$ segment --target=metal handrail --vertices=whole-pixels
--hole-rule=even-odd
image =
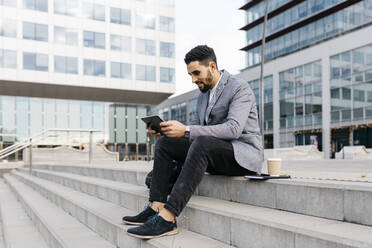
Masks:
[[[32,173],[32,145],[34,141],[44,137],[43,136],[47,133],[50,132],[89,132],[89,164],[91,164],[92,160],[92,150],[93,136],[93,132],[103,132],[99,130],[89,129],[47,129],[33,136],[29,137],[22,141],[14,144],[0,151],[0,159],[1,159],[8,156],[13,154],[18,151],[26,148],[29,147],[29,162],[30,176]],[[50,137],[49,135],[46,137]]]

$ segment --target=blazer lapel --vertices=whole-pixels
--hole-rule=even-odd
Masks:
[[[222,93],[225,86],[229,77],[229,75],[227,71],[222,70],[223,74],[221,79],[220,82],[219,82],[214,95],[210,102],[206,111],[206,116],[208,116],[208,121],[210,113],[218,99]],[[209,99],[209,96],[208,97]]]
[[[205,115],[208,103],[209,95],[210,95],[210,91],[207,91],[209,92],[203,94],[202,102],[200,108],[200,112],[199,117],[201,126],[202,125],[204,125],[205,121]]]

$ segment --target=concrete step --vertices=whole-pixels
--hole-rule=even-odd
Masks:
[[[203,196],[258,206],[288,211],[307,215],[372,226],[372,187],[372,183],[362,182],[351,182],[328,180],[298,179],[282,180],[270,180],[262,182],[252,181],[247,180],[242,177],[231,177],[206,175],[197,189],[196,195]],[[144,185],[146,175],[151,169],[151,163],[144,163],[144,165],[114,166],[90,166],[38,165],[37,168],[70,173],[92,177],[101,178],[113,181],[125,182],[136,185]]]
[[[41,195],[12,176],[8,174],[3,176],[19,200],[23,205],[46,242],[49,247],[64,248],[76,248],[80,247],[101,248],[113,248],[115,247],[65,212],[43,197]]]
[[[227,248],[231,246],[221,242],[181,228],[179,235],[145,241],[131,237],[126,234],[126,230],[132,226],[122,225],[121,218],[125,215],[134,215],[138,211],[133,211],[104,200],[99,199],[77,191],[72,190],[62,185],[22,173],[14,172],[11,174],[23,182],[27,184],[39,192],[45,197],[64,209],[64,210],[117,247],[144,248],[169,248],[173,247],[182,248],[193,248],[197,247],[216,248]],[[99,190],[103,196],[106,192]]]
[[[29,217],[8,186],[1,179],[0,184],[0,213],[1,217],[4,240],[5,247],[18,248],[22,248],[26,247],[31,248],[46,248],[48,247],[46,243],[37,229]]]
[[[193,196],[185,210],[180,216],[179,222],[187,229],[238,247],[338,247],[372,247],[372,227],[298,214],[272,209],[231,202],[223,200],[199,196]],[[34,170],[35,175],[46,179],[31,179],[24,173],[14,172],[20,177],[34,184],[44,184],[48,180],[59,183],[79,191],[99,197],[107,201],[111,201],[131,209],[137,209],[147,203],[148,191],[145,187],[96,178],[67,173]]]

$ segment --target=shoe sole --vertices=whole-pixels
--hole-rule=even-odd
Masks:
[[[165,236],[169,236],[178,234],[178,228],[174,229],[173,230],[159,235],[145,236],[138,235],[127,232],[128,235],[134,237],[144,239],[150,239],[157,238]]]
[[[144,224],[145,223],[132,222],[123,220],[122,222],[125,224],[134,225],[140,226]]]

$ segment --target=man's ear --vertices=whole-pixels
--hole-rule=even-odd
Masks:
[[[214,73],[217,68],[216,63],[214,61],[210,61],[209,63],[209,67],[210,67],[212,72]]]

